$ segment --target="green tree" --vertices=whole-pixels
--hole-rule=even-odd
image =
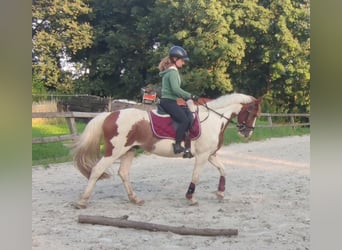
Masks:
[[[74,54],[80,49],[91,46],[92,40],[92,33],[90,25],[86,22],[82,21],[85,15],[89,14],[91,10],[82,0],[65,1],[61,0],[52,1],[36,0],[32,0],[32,41],[33,45],[32,52],[32,66],[33,72],[37,79],[42,80],[48,90],[56,90],[64,92],[68,92],[72,91],[72,86],[71,73],[63,70],[62,64],[61,60],[66,58],[70,55]]]
[[[241,37],[236,34],[230,27],[232,20],[226,18],[224,1],[216,0],[201,0],[197,1],[189,0],[180,1],[162,0],[157,0],[148,21],[146,30],[150,30],[153,34],[153,42],[158,43],[159,48],[154,51],[153,56],[153,62],[156,63],[156,58],[160,59],[167,54],[168,48],[174,44],[182,46],[189,52],[191,61],[188,66],[184,71],[184,76],[185,88],[198,94],[216,96],[220,94],[233,91],[234,87],[227,70],[231,62],[240,63],[244,55],[245,43]]]
[[[234,80],[235,91],[248,93],[254,95],[259,96],[266,92],[267,87],[266,82],[267,69],[264,66],[262,61],[265,53],[269,48],[265,43],[270,24],[270,16],[273,14],[269,10],[259,5],[257,1],[251,0],[246,1],[228,1],[226,8],[227,18],[232,19],[231,28],[242,38],[246,45],[244,51],[244,57],[240,62],[231,64],[228,70]]]
[[[38,70],[60,68],[60,56],[64,54],[71,56],[71,61],[76,63],[82,73],[73,85],[75,93],[83,93],[133,99],[138,97],[141,87],[149,83],[156,85],[161,84],[157,66],[160,60],[167,55],[169,48],[173,45],[184,46],[192,59],[182,71],[184,88],[193,93],[213,97],[234,91],[259,96],[267,93],[265,99],[272,112],[309,112],[310,67],[309,60],[310,52],[309,1],[303,0],[233,0],[229,1],[221,0],[185,0],[181,1],[161,0],[132,0],[128,1],[110,0],[89,0],[87,8],[92,10],[75,16],[77,21],[82,24],[87,24],[94,34],[93,43],[80,47],[75,52],[69,47],[57,46],[58,39],[44,38],[37,40],[46,42],[36,48],[49,48],[53,53],[43,53],[45,49],[39,51],[40,64]],[[58,22],[59,15],[50,15],[51,21],[45,22],[47,27]],[[64,75],[51,70],[51,79],[63,79]],[[42,23],[43,18],[38,17],[32,26]],[[63,50],[51,50],[57,47]]]
[[[309,20],[310,16],[310,8],[309,1],[305,0],[300,1],[289,0],[279,1],[271,1],[269,7],[273,14],[271,32],[274,34],[272,42],[277,45],[276,50],[269,53],[278,60],[270,60],[271,64],[271,75],[270,86],[272,98],[276,107],[280,108],[276,111],[283,112],[310,112],[310,32]]]
[[[309,63],[310,47],[309,24],[309,2],[305,1],[293,1],[289,0],[273,1],[254,1],[252,0],[241,3],[238,1],[229,1],[228,10],[235,20],[233,28],[239,35],[243,37],[246,44],[245,56],[241,64],[232,66],[229,70],[235,81],[237,91],[252,93],[257,96],[267,93],[267,98],[269,105],[274,110],[267,110],[271,112],[309,112],[310,67]]]
[[[154,1],[146,1],[134,0],[130,1],[110,0],[90,0],[89,4],[93,11],[88,17],[88,21],[94,30],[94,42],[92,46],[79,51],[73,58],[80,61],[84,67],[85,74],[76,82],[76,92],[83,92],[103,96],[111,96],[121,98],[134,98],[140,90],[141,87],[145,85],[146,73],[146,55],[150,49],[145,41],[146,34],[137,31],[137,24],[142,17],[146,16],[149,11],[149,7]]]
[[[47,91],[44,85],[44,82],[40,79],[34,74],[32,77],[32,101],[37,102],[41,100],[44,100],[47,96]]]

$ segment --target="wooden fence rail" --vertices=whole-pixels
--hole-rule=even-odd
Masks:
[[[100,112],[33,112],[32,115],[32,119],[39,118],[65,118],[69,127],[70,134],[64,135],[36,138],[32,138],[32,144],[43,143],[56,142],[61,141],[72,140],[76,138],[78,134],[76,126],[75,118],[92,118],[98,115]],[[310,126],[310,122],[300,123],[295,123],[295,117],[306,117],[310,120],[310,114],[281,114],[265,113],[261,113],[261,117],[267,117],[268,121],[268,125],[257,125],[256,128],[264,128],[287,127],[292,127],[292,128],[304,126]],[[289,123],[274,124],[272,118],[273,117],[289,117],[290,121]]]
[[[32,119],[37,118],[66,118],[67,123],[69,127],[70,134],[66,135],[53,136],[49,137],[32,138],[32,144],[43,143],[55,142],[75,139],[78,134],[78,132],[76,126],[75,118],[92,118],[98,115],[100,113],[96,112],[34,112],[36,113],[32,113]]]

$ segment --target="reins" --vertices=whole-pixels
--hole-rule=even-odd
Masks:
[[[241,124],[238,123],[234,121],[230,118],[226,117],[223,113],[220,113],[213,109],[209,107],[208,106],[206,103],[202,104],[203,103],[199,103],[199,105],[203,106],[208,110],[216,114],[222,118],[224,118],[229,122],[236,125],[236,126],[239,130],[243,130],[247,128],[253,130],[254,130],[254,127],[252,126],[247,126],[245,122],[245,121]],[[209,116],[209,111],[208,114],[206,118],[204,120],[200,121],[200,123],[204,122]]]
[[[213,109],[209,107],[208,106],[206,103],[202,104],[203,103],[199,103],[199,105],[204,106],[207,110],[211,111],[221,117],[221,118],[225,118],[227,121],[237,125],[238,127],[238,124],[232,120],[233,119],[227,117],[222,113],[220,113]],[[205,121],[209,116],[209,112],[208,115],[204,120],[200,121],[201,123]]]

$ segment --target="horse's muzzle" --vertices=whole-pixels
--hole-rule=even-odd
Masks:
[[[247,138],[251,136],[253,132],[254,128],[254,127],[246,125],[247,124],[243,123],[241,124],[237,124],[237,126],[240,136]]]

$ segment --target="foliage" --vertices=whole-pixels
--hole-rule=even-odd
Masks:
[[[38,102],[42,100],[46,99],[47,93],[47,91],[44,85],[44,81],[40,79],[34,74],[32,78],[32,97],[33,95],[32,101],[34,102]]]
[[[310,67],[309,62],[310,45],[309,34],[309,3],[306,1],[282,1],[261,1],[264,5],[259,5],[254,1],[246,1],[242,4],[235,1],[229,2],[231,14],[237,16],[238,22],[234,22],[234,30],[243,37],[247,47],[245,56],[241,64],[235,65],[231,68],[232,76],[236,81],[237,91],[251,93],[257,96],[267,94],[268,105],[274,107],[273,112],[296,112],[301,113],[309,112]]]
[[[145,43],[145,33],[137,32],[137,24],[140,18],[146,16],[153,1],[143,1],[137,0],[127,1],[113,0],[109,1],[97,0],[90,0],[89,3],[92,9],[92,14],[88,16],[88,20],[94,31],[94,41],[91,47],[84,49],[72,58],[81,61],[85,68],[86,74],[76,81],[76,91],[79,93],[87,93],[100,96],[112,96],[118,98],[134,98],[135,96],[145,84],[146,64],[146,55],[150,48]]]
[[[85,15],[90,14],[91,10],[83,0],[64,1],[60,0],[52,1],[32,0],[32,39],[33,43],[32,56],[32,67],[33,73],[39,80],[43,81],[47,90],[58,90],[62,92],[71,92],[73,87],[71,73],[63,69],[62,60],[66,60],[70,55],[74,54],[81,49],[90,46],[92,41],[92,28],[87,22],[83,21]]]
[[[169,47],[176,44],[185,47],[190,56],[190,62],[182,69],[183,87],[192,93],[213,98],[229,92],[240,92],[256,96],[264,95],[264,107],[275,112],[289,112],[304,113],[310,110],[310,2],[306,0],[230,0],[184,0],[180,1],[162,0],[132,0],[128,1],[110,0],[88,0],[86,4],[80,0],[75,0],[62,5],[60,1],[54,1],[55,5],[40,1],[33,1],[34,53],[34,68],[39,76],[45,75],[44,81],[47,88],[58,82],[58,89],[69,90],[77,94],[88,94],[118,98],[136,99],[140,92],[140,88],[148,84],[156,85],[161,83],[157,66],[162,57],[167,55]],[[72,79],[70,74],[61,70],[60,59],[64,52],[82,74],[77,75],[77,79]],[[74,17],[73,26],[68,26],[71,17]],[[65,11],[69,5],[76,11]],[[70,43],[71,37],[79,42]],[[38,24],[38,20],[47,20]],[[36,28],[43,25],[44,29]]]
[[[227,70],[228,66],[232,62],[238,63],[243,57],[244,44],[241,38],[235,35],[230,28],[230,23],[225,16],[225,9],[221,1],[197,1],[187,0],[181,1],[161,0],[156,2],[155,6],[150,15],[148,25],[144,30],[153,30],[153,39],[151,42],[159,44],[158,49],[153,53],[154,63],[157,64],[157,60],[167,55],[168,48],[173,45],[180,45],[186,48],[190,56],[190,63],[183,73],[185,87],[188,91],[196,93],[200,95],[216,95],[233,91],[233,86]],[[158,78],[153,81],[160,81]]]

